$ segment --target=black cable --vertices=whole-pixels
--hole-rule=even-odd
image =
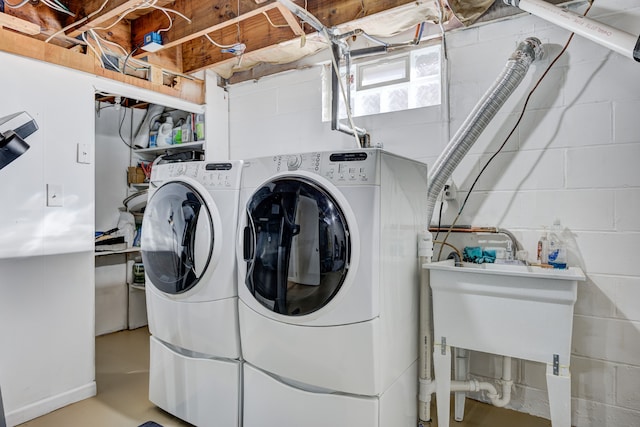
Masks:
[[[440,231],[442,216],[443,210],[444,200],[442,200],[440,206],[438,217],[437,229],[436,234],[433,240],[436,241],[439,235]]]
[[[120,120],[119,130],[119,134],[120,138],[125,145],[131,149],[133,149],[132,145],[126,142],[122,135],[122,128],[124,121],[126,117],[127,108],[125,106],[124,111],[124,112],[121,122]]]
[[[122,71],[123,74],[127,75],[126,70],[127,63],[129,59],[144,43],[144,41],[137,45],[128,53],[123,62],[123,66]]]

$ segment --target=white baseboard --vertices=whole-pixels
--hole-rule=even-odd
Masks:
[[[41,416],[68,405],[96,395],[97,390],[95,381],[82,386],[28,405],[13,411],[6,414],[7,427],[13,427],[17,425]]]

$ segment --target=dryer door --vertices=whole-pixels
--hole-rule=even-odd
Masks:
[[[349,266],[350,244],[347,223],[342,211],[330,193],[316,182],[304,177],[282,177],[267,183],[257,190],[247,202],[247,226],[244,231],[244,257],[247,264],[247,274],[245,284],[257,301],[270,310],[283,315],[300,316],[313,312],[323,307],[336,295],[344,281]]]
[[[163,185],[152,195],[146,207],[142,228],[142,255],[145,271],[152,286],[167,294],[182,294],[196,286],[211,262],[214,244],[213,223],[211,213],[201,194],[192,186],[186,182],[173,181]]]

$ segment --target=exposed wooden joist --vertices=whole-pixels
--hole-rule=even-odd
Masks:
[[[178,98],[198,104],[203,104],[205,91],[203,81],[198,79],[190,79],[182,77],[176,77],[177,84],[172,87],[159,83],[155,83],[132,76],[105,69],[95,62],[93,56],[67,49],[38,40],[28,36],[4,29],[0,29],[0,50],[9,53],[62,66],[124,83]]]
[[[29,21],[12,16],[5,13],[0,12],[0,27],[6,27],[25,34],[34,35],[40,33],[40,26]]]
[[[344,0],[339,2],[340,6],[338,8],[336,0],[316,0],[318,1],[308,3],[308,11],[327,27],[337,26],[348,22],[385,11],[399,6],[417,2],[414,0]]]
[[[305,34],[305,33],[300,24],[297,17],[288,9],[281,4],[279,2],[277,5],[278,9],[289,26],[291,28],[295,35],[301,36]]]
[[[272,1],[268,4],[260,6],[252,0],[226,0],[222,1],[198,0],[191,1],[187,0],[176,0],[170,8],[177,11],[191,19],[191,23],[175,15],[172,27],[168,31],[162,32],[163,44],[165,48],[179,45],[185,42],[198,38],[227,26],[235,26],[242,21],[277,7],[279,3]],[[144,35],[153,31],[158,31],[168,20],[162,11],[154,11],[136,20],[132,25],[132,38],[135,43],[140,43],[143,39]]]
[[[221,45],[231,45],[242,41],[246,46],[246,52],[255,51],[271,45],[293,39],[295,36],[289,27],[274,27],[269,24],[264,16],[258,15],[240,22],[240,39],[238,39],[238,31],[236,26],[228,26],[211,33],[210,37],[217,43]],[[230,59],[242,60],[230,53],[223,53],[221,49],[204,38],[200,38],[183,43],[183,68],[187,74],[204,69],[213,64]]]
[[[109,25],[122,15],[126,14],[126,20],[133,20],[141,16],[143,12],[148,13],[149,8],[142,9],[138,12],[134,10],[141,4],[141,0],[109,0],[105,2],[105,0],[89,0],[80,2],[80,7],[75,18],[68,18],[65,24],[65,26],[81,20],[88,17],[86,22],[79,26],[71,29],[67,33],[70,37],[74,37],[92,28],[101,27],[105,27]],[[156,4],[161,7],[171,3],[171,0],[161,0]]]
[[[341,2],[340,8],[335,7],[335,1],[327,0],[319,0],[315,3],[309,2],[309,11],[327,26],[336,26],[367,16],[382,12],[386,10],[414,2],[415,0],[346,0]],[[250,19],[243,20],[240,24],[240,41],[247,46],[247,51],[255,51],[299,37],[289,28],[274,28],[265,17],[256,15]],[[201,38],[183,42],[183,72],[190,73],[207,68],[217,63],[228,60],[230,56]],[[220,29],[210,35],[219,44],[225,45],[238,42],[237,27],[233,26]],[[316,31],[306,24],[303,31],[310,32]],[[286,23],[286,17],[281,17],[281,21],[273,24],[281,24]]]

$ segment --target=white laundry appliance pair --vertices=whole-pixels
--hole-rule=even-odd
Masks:
[[[147,204],[142,225],[142,255],[146,277],[146,298],[150,333],[150,365],[149,398],[155,405],[180,418],[199,427],[211,426],[232,427],[241,425],[242,364],[238,322],[235,249],[242,161],[208,162],[161,163],[153,167]]]
[[[354,151],[320,152],[246,160],[242,178],[238,232],[238,305],[244,364],[243,375],[243,422],[245,427],[324,427],[328,426],[371,427],[414,427],[417,420],[417,374],[419,298],[418,234],[426,227],[427,169],[425,164],[376,149],[363,149]]]

